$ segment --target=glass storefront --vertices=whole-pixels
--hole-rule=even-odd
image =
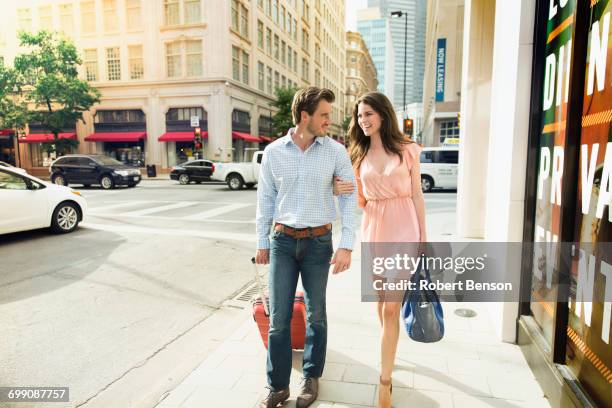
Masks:
[[[539,96],[541,122],[536,136],[538,151],[536,164],[532,170],[537,174],[533,237],[534,242],[558,243],[565,240],[578,243],[569,265],[569,301],[547,302],[542,299],[557,298],[560,262],[560,247],[551,243],[535,251],[530,272],[531,290],[530,314],[539,327],[547,346],[541,350],[551,364],[565,365],[591,400],[598,406],[612,406],[612,349],[610,345],[612,302],[580,300],[597,296],[601,299],[612,289],[612,254],[601,251],[593,244],[612,241],[612,78],[612,31],[610,24],[612,0],[580,2],[576,0],[545,0],[545,9],[548,13],[546,32],[538,41],[545,45],[544,55],[536,56],[544,59],[544,73]],[[576,151],[579,159],[570,174],[563,174],[564,161],[575,159],[569,154]],[[577,186],[574,202],[562,202],[562,191]],[[582,99],[572,98],[570,103],[579,103],[578,109],[568,105],[572,90],[585,90]],[[574,58],[573,52],[586,49],[584,58]],[[576,213],[561,215],[566,208]],[[588,17],[588,31],[582,22]]]
[[[0,161],[8,163],[12,165],[16,165],[16,157],[15,140],[13,135],[9,134],[3,135],[5,134],[0,134]]]
[[[137,142],[104,142],[103,144],[104,154],[125,164],[126,164],[138,167],[144,167],[145,165],[144,140],[141,140]]]

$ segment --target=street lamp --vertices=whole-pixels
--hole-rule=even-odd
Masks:
[[[406,103],[406,83],[407,61],[407,42],[408,16],[406,12],[398,11],[391,12],[391,16],[400,18],[404,16],[406,17],[405,22],[404,50],[404,68],[403,91],[403,97],[402,116],[405,117]]]

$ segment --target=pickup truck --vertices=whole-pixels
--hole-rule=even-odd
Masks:
[[[259,151],[255,153],[251,162],[233,163],[215,163],[215,170],[211,177],[211,179],[219,181],[225,181],[231,190],[238,190],[244,187],[251,188],[258,182],[259,170],[263,155],[263,151]]]

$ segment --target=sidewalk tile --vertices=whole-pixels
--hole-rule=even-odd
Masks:
[[[455,408],[550,408],[549,401],[543,398],[537,400],[523,401],[510,400],[486,397],[479,397],[467,395],[460,395],[456,394],[452,396]]]
[[[421,390],[417,390],[408,388],[394,387],[392,397],[392,403],[394,408],[453,408],[453,404],[452,397],[450,393],[430,391],[425,392]]]
[[[339,363],[326,362],[323,374],[322,379],[334,381],[340,381],[348,365]]]
[[[414,388],[423,391],[427,390],[461,394],[484,396],[490,396],[491,394],[486,376],[479,374],[473,373],[469,375],[448,375],[433,371],[420,370],[416,370],[414,380]]]
[[[366,405],[373,405],[374,400],[375,385],[350,383],[322,380],[320,382],[319,399],[323,401],[331,401],[349,404]]]
[[[231,393],[227,392],[221,392],[217,389],[205,387],[202,387],[192,394],[185,402],[180,405],[180,408],[200,408],[204,407],[225,408],[236,408],[238,407],[251,408],[255,407],[259,400],[259,393],[251,392],[232,391]]]

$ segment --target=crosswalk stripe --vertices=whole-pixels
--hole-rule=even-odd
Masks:
[[[178,202],[176,203],[153,207],[139,210],[131,211],[126,213],[122,213],[121,215],[128,216],[139,216],[152,214],[170,210],[182,208],[192,206],[199,204],[198,202]]]
[[[131,201],[127,202],[122,202],[109,205],[105,206],[95,207],[90,207],[90,212],[95,213],[103,212],[108,210],[120,208],[125,207],[135,206],[139,204],[145,203],[145,201]]]
[[[233,211],[247,207],[252,204],[231,204],[227,205],[188,216],[183,217],[180,219],[185,220],[196,221],[208,219],[213,217]]]

